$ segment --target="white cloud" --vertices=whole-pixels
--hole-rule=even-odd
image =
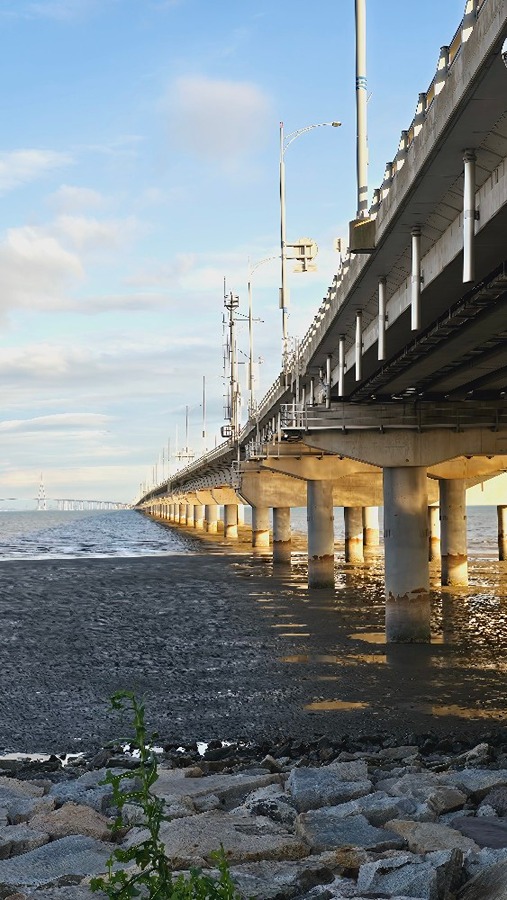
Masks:
[[[218,162],[226,168],[234,168],[241,159],[254,153],[267,134],[271,107],[270,99],[254,83],[216,80],[200,76],[180,77],[173,85],[168,97],[171,138],[186,150],[203,159]]]
[[[35,181],[49,172],[72,163],[72,158],[67,154],[54,151],[31,149],[22,149],[0,154],[0,193],[4,193],[25,184]]]
[[[8,230],[4,241],[0,245],[0,267],[2,286],[0,298],[0,308],[22,307],[58,309],[70,307],[71,303],[67,295],[69,283],[74,283],[83,277],[83,270],[80,259],[77,255],[66,250],[59,241],[44,229],[26,226]]]
[[[22,420],[9,420],[0,422],[0,432],[7,432],[28,433],[36,431],[71,431],[103,428],[105,424],[109,422],[111,417],[103,414],[89,413],[63,413],[43,416]]]
[[[71,185],[63,184],[49,199],[56,207],[66,213],[74,213],[84,209],[101,207],[104,203],[104,198],[98,191],[88,188]]]
[[[116,248],[137,234],[140,230],[140,225],[133,215],[124,219],[112,220],[100,219],[82,216],[62,215],[55,222],[55,230],[74,245],[78,250],[92,249],[107,249]]]

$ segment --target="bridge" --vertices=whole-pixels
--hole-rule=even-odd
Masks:
[[[364,563],[364,542],[378,541],[377,506],[384,506],[386,637],[389,642],[424,642],[430,639],[429,558],[440,552],[443,585],[467,584],[466,489],[507,470],[507,72],[500,53],[507,34],[506,0],[467,0],[464,16],[450,44],[441,48],[436,73],[428,89],[419,95],[415,117],[401,136],[395,158],[387,164],[382,185],[374,192],[372,205],[350,224],[350,248],[297,351],[285,357],[283,371],[241,429],[231,426],[229,440],[146,493],[137,506],[149,514],[216,532],[219,505],[224,505],[224,535],[231,540],[237,536],[238,502],[252,505],[252,545],[265,547],[269,541],[269,509],[273,510],[273,559],[279,563],[290,559],[290,508],[308,506],[308,583],[312,588],[334,584],[333,507],[344,506],[346,559],[359,565]],[[498,506],[500,556],[507,559],[507,501]]]

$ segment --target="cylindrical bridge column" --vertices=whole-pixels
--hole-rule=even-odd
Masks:
[[[205,529],[207,533],[214,534],[218,533],[218,528],[219,508],[217,504],[206,504],[205,509]]]
[[[499,559],[500,561],[507,560],[507,505],[497,505],[498,529],[498,537]]]
[[[187,524],[186,523],[186,504],[182,503],[179,503],[179,507],[178,524],[183,525]]]
[[[308,559],[308,586],[321,588],[334,586],[334,528],[333,495],[332,483],[328,481],[307,481]]]
[[[238,504],[237,509],[237,516],[238,526],[244,525],[245,519],[245,508],[243,504]]]
[[[276,563],[290,564],[291,558],[291,533],[290,508],[273,508],[273,562]]]
[[[194,528],[194,504],[187,504],[186,509],[186,521],[185,523],[187,527]]]
[[[238,540],[238,504],[224,504],[224,538],[230,540]]]
[[[378,507],[372,506],[374,507],[364,507],[362,512],[363,524],[363,539],[364,547],[371,548],[378,548],[380,543],[379,536],[379,514]]]
[[[196,530],[204,530],[204,506],[200,504],[196,504],[194,507],[194,526]]]
[[[361,507],[344,507],[345,536],[345,561],[354,564],[364,564],[363,538],[363,511]]]
[[[428,506],[428,519],[429,541],[428,553],[429,555],[429,561],[436,561],[440,559],[441,551],[440,526],[440,510],[438,504],[437,506]]]
[[[388,642],[411,643],[430,642],[430,619],[427,502],[426,467],[394,467],[384,469],[384,527],[385,561],[386,623],[386,638]]]
[[[442,585],[468,585],[467,545],[466,483],[464,479],[440,479],[440,512],[441,534],[441,577]]]
[[[252,547],[257,548],[264,548],[269,547],[270,533],[269,508],[252,506]]]

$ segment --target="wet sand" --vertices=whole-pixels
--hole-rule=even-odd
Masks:
[[[145,695],[148,723],[159,732],[161,742],[219,739],[270,740],[287,737],[311,740],[322,734],[334,740],[384,732],[401,742],[430,732],[474,742],[507,724],[507,608],[505,564],[475,560],[471,567],[471,587],[456,593],[434,590],[433,643],[427,646],[385,646],[383,632],[382,563],[377,555],[364,570],[338,564],[336,590],[307,591],[304,554],[295,554],[292,570],[273,571],[270,555],[254,555],[244,546],[226,548],[221,537],[213,541],[188,534],[189,554],[136,558],[17,561],[0,563],[0,749],[33,752],[90,749],[118,736],[118,725],[108,714],[108,697],[119,688]]]

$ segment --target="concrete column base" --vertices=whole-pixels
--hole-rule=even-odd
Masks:
[[[183,525],[187,524],[186,523],[186,505],[181,503],[178,505],[179,507],[178,524]]]
[[[308,587],[313,588],[321,588],[334,587],[334,520],[332,483],[328,481],[307,481],[307,488],[308,554]]]
[[[440,479],[440,486],[441,557],[441,585],[460,586],[468,585],[467,536],[466,528],[467,524],[466,505],[466,484],[463,478],[450,480]]]
[[[238,517],[237,512],[238,508],[238,504],[226,504],[224,507],[224,539],[235,541],[238,539]]]
[[[365,548],[378,548],[380,545],[379,522],[379,514],[378,507],[363,507],[363,544]]]
[[[186,527],[194,528],[194,505],[187,505],[186,510],[186,523],[185,521]]]
[[[273,508],[273,562],[279,564],[290,564],[291,560],[291,535],[290,508]]]
[[[501,561],[507,560],[507,505],[497,505],[498,531],[498,537],[499,559]]]
[[[204,528],[204,506],[199,504],[200,505],[194,505],[194,526],[196,530],[202,531]]]
[[[440,560],[441,552],[440,521],[440,510],[439,506],[428,506],[428,520],[429,540],[428,544],[429,561],[435,561]]]
[[[214,534],[218,533],[218,528],[219,508],[217,504],[210,504],[205,506],[205,529],[207,533]]]
[[[252,547],[257,548],[268,548],[270,541],[270,534],[269,511],[268,507],[258,507],[252,506]]]
[[[384,469],[384,527],[385,561],[386,623],[386,638],[387,642],[412,643],[425,643],[430,641],[430,618],[429,579],[426,469],[422,467],[396,467]]]
[[[360,507],[344,507],[345,533],[345,561],[353,564],[360,565],[364,564],[363,535],[363,509]]]

